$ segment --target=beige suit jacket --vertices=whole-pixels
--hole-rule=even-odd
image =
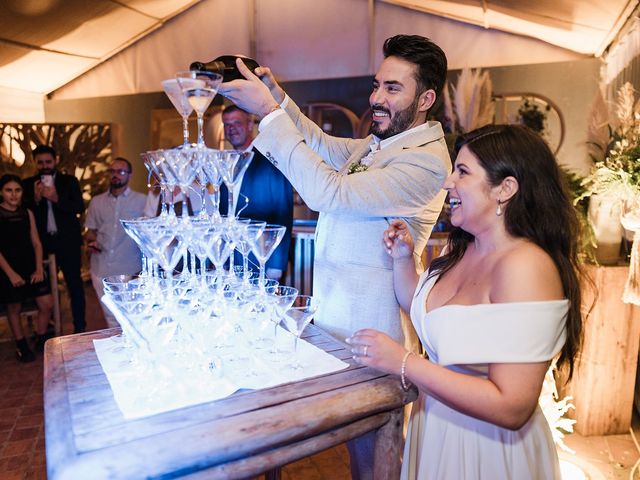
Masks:
[[[370,150],[371,136],[364,139],[344,139],[327,135],[314,123],[303,115],[293,101],[289,101],[286,108],[287,115],[277,116],[261,129],[253,144],[287,177],[309,207],[320,212],[316,235],[314,267],[314,293],[321,303],[314,322],[342,340],[361,328],[376,328],[409,345],[414,346],[417,338],[407,317],[401,316],[393,288],[392,261],[383,247],[382,235],[387,226],[386,218],[401,218],[407,222],[415,241],[414,258],[418,267],[421,254],[441,209],[446,193],[442,190],[443,182],[451,170],[451,163],[440,123],[430,122],[427,129],[406,136],[374,154],[373,164],[364,172],[347,175],[346,171],[351,163],[364,157]]]

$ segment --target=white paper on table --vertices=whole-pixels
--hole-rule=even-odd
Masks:
[[[348,364],[301,339],[298,341],[297,358],[303,368],[293,369],[288,367],[292,360],[285,354],[279,354],[280,360],[274,362],[274,356],[268,353],[268,349],[261,351],[253,349],[242,350],[238,347],[233,353],[236,358],[253,358],[250,368],[233,368],[233,356],[223,357],[223,375],[219,377],[202,371],[187,371],[172,368],[171,362],[161,362],[162,373],[142,373],[130,360],[130,353],[123,346],[122,337],[116,337],[94,340],[94,348],[111,387],[115,400],[125,419],[139,418],[224,398],[241,389],[262,389],[330,373],[347,368]],[[290,333],[279,327],[277,336],[279,347],[289,347],[292,351],[293,339]],[[121,312],[107,297],[103,301],[120,321]]]

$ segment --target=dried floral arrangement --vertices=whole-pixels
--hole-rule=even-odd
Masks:
[[[590,153],[595,162],[591,172],[584,182],[585,191],[581,198],[604,193],[614,195],[621,199],[627,198],[640,193],[640,100],[636,100],[634,89],[628,81],[617,91],[614,115],[607,121],[604,113],[593,117],[589,130],[590,142]]]
[[[495,111],[495,104],[492,93],[492,83],[488,71],[483,72],[479,69],[464,68],[458,77],[455,85],[450,85],[451,95],[449,91],[449,84],[445,85],[443,92],[445,114],[453,132],[458,134],[470,131],[485,125],[493,123]]]

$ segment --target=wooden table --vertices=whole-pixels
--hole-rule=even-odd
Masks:
[[[398,377],[355,365],[348,348],[311,324],[305,332],[305,339],[350,364],[349,368],[332,374],[258,391],[240,391],[224,399],[136,420],[125,420],[116,405],[110,387],[93,348],[92,340],[114,335],[117,329],[60,337],[47,342],[45,352],[44,393],[47,470],[49,479],[110,478],[173,478],[187,475],[191,478],[230,479],[251,477],[305,457],[371,431],[376,430],[375,469],[377,479],[399,478],[401,450],[400,438],[403,419],[403,406],[416,398],[417,391],[403,392]]]

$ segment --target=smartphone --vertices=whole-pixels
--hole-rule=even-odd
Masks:
[[[43,175],[41,175],[41,181],[44,186],[48,187],[52,187],[54,184],[54,182],[53,175],[47,174]]]

